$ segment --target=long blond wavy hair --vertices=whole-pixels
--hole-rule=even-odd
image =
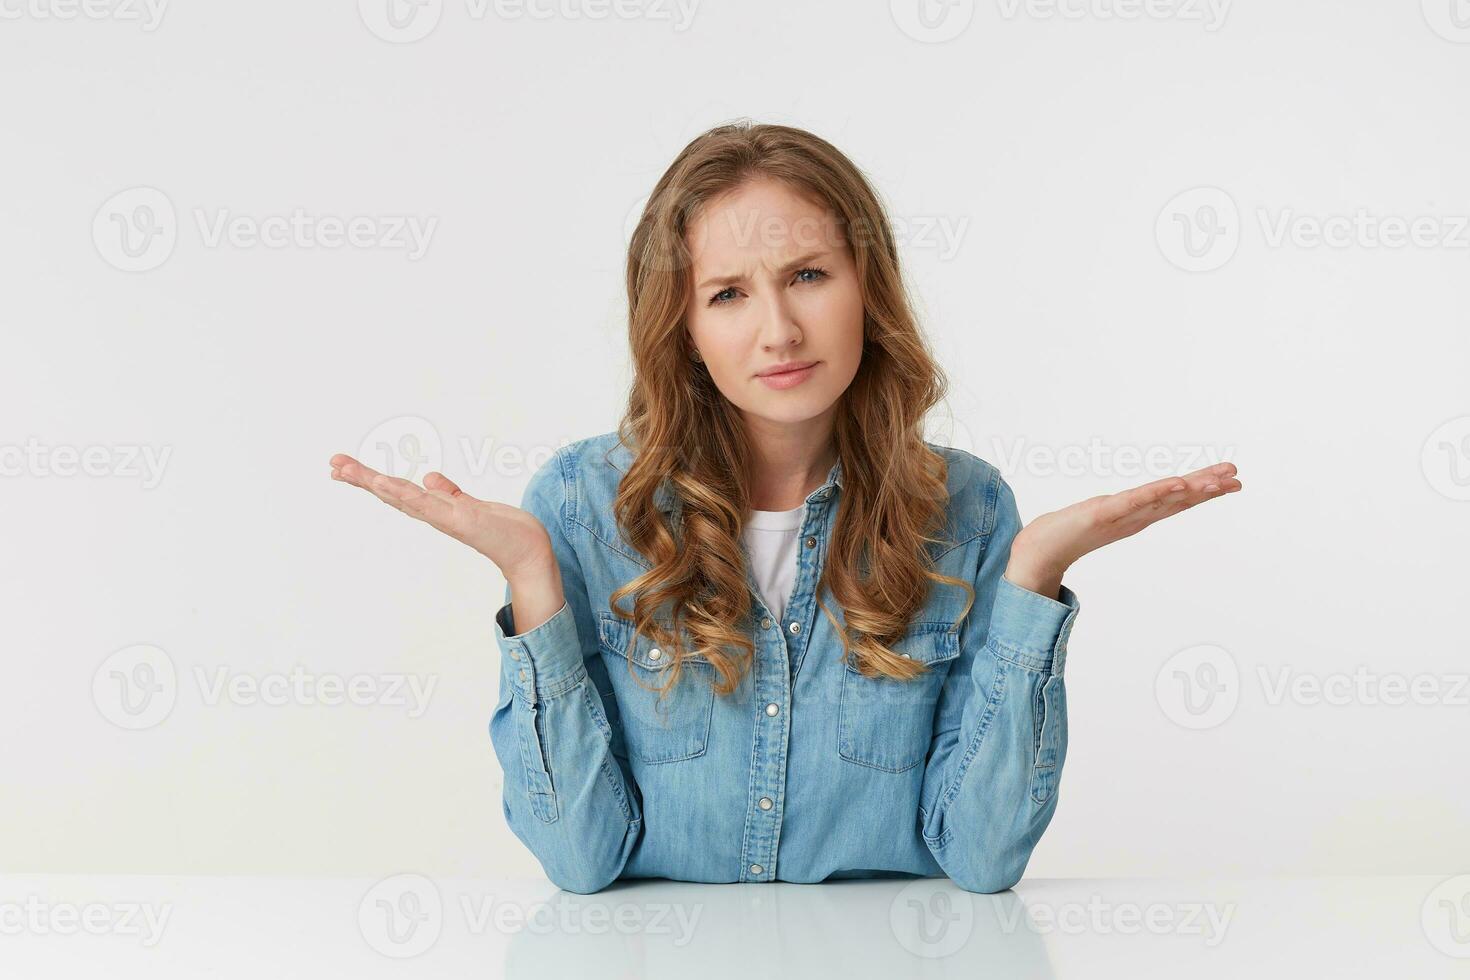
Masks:
[[[904,291],[894,236],[883,208],[861,171],[833,145],[804,129],[742,120],[705,131],[686,146],[656,183],[630,241],[626,271],[633,378],[629,401],[617,432],[635,459],[619,485],[614,507],[620,530],[652,566],[610,596],[614,613],[654,640],[670,656],[660,697],[677,682],[688,654],[699,653],[720,676],[714,690],[723,695],[736,689],[754,651],[746,622],[752,606],[739,539],[750,508],[748,437],[738,411],[720,392],[703,364],[695,362],[684,316],[692,284],[692,258],[685,236],[707,201],[761,176],[780,180],[832,212],[855,261],[864,309],[863,352],[856,376],[840,398],[833,434],[843,481],[827,558],[817,588],[818,602],[862,674],[909,680],[928,668],[889,649],[924,603],[933,581],[968,590],[962,621],[975,599],[971,583],[936,572],[926,547],[945,520],[947,460],[926,445],[921,430],[928,411],[946,394],[947,381],[928,349]],[[844,611],[845,629],[820,597],[825,587]],[[655,492],[663,486],[675,505],[668,517],[656,505]],[[635,597],[631,616],[618,605],[627,596]],[[692,639],[693,651],[682,649],[680,631]]]

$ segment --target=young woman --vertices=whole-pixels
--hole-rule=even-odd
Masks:
[[[1017,883],[1054,810],[1068,743],[1064,659],[1079,601],[1061,577],[1076,559],[1163,518],[1242,487],[1229,462],[1081,502],[1022,525],[1011,489],[994,466],[966,452],[926,443],[920,432],[946,387],[905,298],[891,226],[863,174],[834,146],[799,128],[743,124],[716,127],[688,144],[656,185],[630,244],[627,270],[633,391],[618,430],[564,446],[530,480],[520,507],[472,498],[439,472],[416,484],[377,473],[344,454],[331,457],[332,474],[487,555],[507,579],[506,603],[494,616],[502,673],[489,735],[505,773],[503,810],[510,827],[562,889],[590,894],[623,877],[727,882],[947,875],[967,891],[996,892]]]

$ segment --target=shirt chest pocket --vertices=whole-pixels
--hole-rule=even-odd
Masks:
[[[667,665],[672,657],[644,635],[634,633],[632,625],[603,610],[598,613],[599,640],[617,700],[625,739],[632,756],[641,762],[653,764],[687,760],[703,755],[708,747],[713,709],[713,667],[706,658],[685,656],[678,681],[660,698],[658,689],[668,682]]]
[[[959,654],[958,633],[951,631],[948,622],[913,625],[891,648],[899,654],[928,664],[928,672],[908,681],[881,676],[865,677],[849,661],[843,672],[837,727],[838,754],[844,760],[882,770],[900,773],[923,762],[931,743],[934,716],[950,662]]]

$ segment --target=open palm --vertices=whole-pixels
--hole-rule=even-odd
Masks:
[[[1234,464],[1226,461],[1181,476],[1169,477],[1121,492],[1096,496],[1036,518],[1016,535],[1012,545],[1011,564],[1028,570],[1057,576],[1079,558],[1110,543],[1132,535],[1150,525],[1201,503],[1243,489]]]
[[[471,497],[441,473],[431,472],[425,476],[423,488],[408,480],[382,474],[345,454],[336,454],[330,458],[331,478],[363,488],[403,513],[421,520],[491,559],[508,579],[524,570],[538,568],[551,560],[552,550],[550,538],[545,528],[535,516],[516,506]]]

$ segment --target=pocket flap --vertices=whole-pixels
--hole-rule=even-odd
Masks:
[[[611,652],[627,657],[640,666],[656,672],[672,661],[670,652],[662,650],[655,641],[643,634],[637,634],[630,653],[630,637],[633,632],[633,625],[608,611],[598,611],[598,630],[600,642]],[[685,663],[711,663],[706,656],[686,651]]]
[[[959,653],[959,642],[958,633],[948,622],[925,622],[911,625],[905,633],[890,647],[898,654],[932,665],[955,658]],[[846,663],[848,670],[859,673],[850,652]]]

